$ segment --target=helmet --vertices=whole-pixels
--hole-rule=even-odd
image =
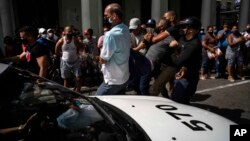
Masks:
[[[201,27],[201,23],[199,19],[195,17],[189,17],[179,22],[179,25],[188,25],[188,26],[193,28],[196,29],[200,29]]]
[[[156,21],[153,19],[149,19],[146,24],[148,26],[146,27],[150,27],[154,28],[156,25]]]

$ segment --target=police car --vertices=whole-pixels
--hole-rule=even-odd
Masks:
[[[83,94],[77,93],[49,80],[41,78],[36,75],[29,72],[13,66],[4,64],[0,64],[0,87],[1,91],[0,104],[0,110],[1,114],[0,121],[0,129],[13,127],[25,123],[28,117],[36,113],[37,117],[30,121],[27,125],[26,129],[14,136],[5,135],[1,140],[31,140],[68,140],[75,141],[73,140],[91,141],[95,140],[104,141],[196,141],[229,141],[230,134],[229,130],[231,125],[237,124],[223,117],[205,110],[191,106],[180,104],[165,98],[149,96],[133,96],[129,95],[111,96],[84,96]]]

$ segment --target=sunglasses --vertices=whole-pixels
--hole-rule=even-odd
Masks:
[[[185,29],[189,27],[189,25],[185,24],[184,24],[180,25],[181,30],[182,29]]]

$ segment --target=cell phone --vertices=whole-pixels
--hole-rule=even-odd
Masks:
[[[81,104],[81,102],[77,100],[74,100],[73,103],[73,105],[79,108],[80,108]]]

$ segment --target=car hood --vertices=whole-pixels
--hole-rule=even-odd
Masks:
[[[123,111],[136,121],[153,141],[175,141],[173,140],[182,141],[212,141],[229,141],[230,125],[234,125],[237,124],[223,117],[202,109],[191,106],[180,104],[165,98],[160,97],[146,96],[96,96],[101,100],[106,102],[118,108]]]

